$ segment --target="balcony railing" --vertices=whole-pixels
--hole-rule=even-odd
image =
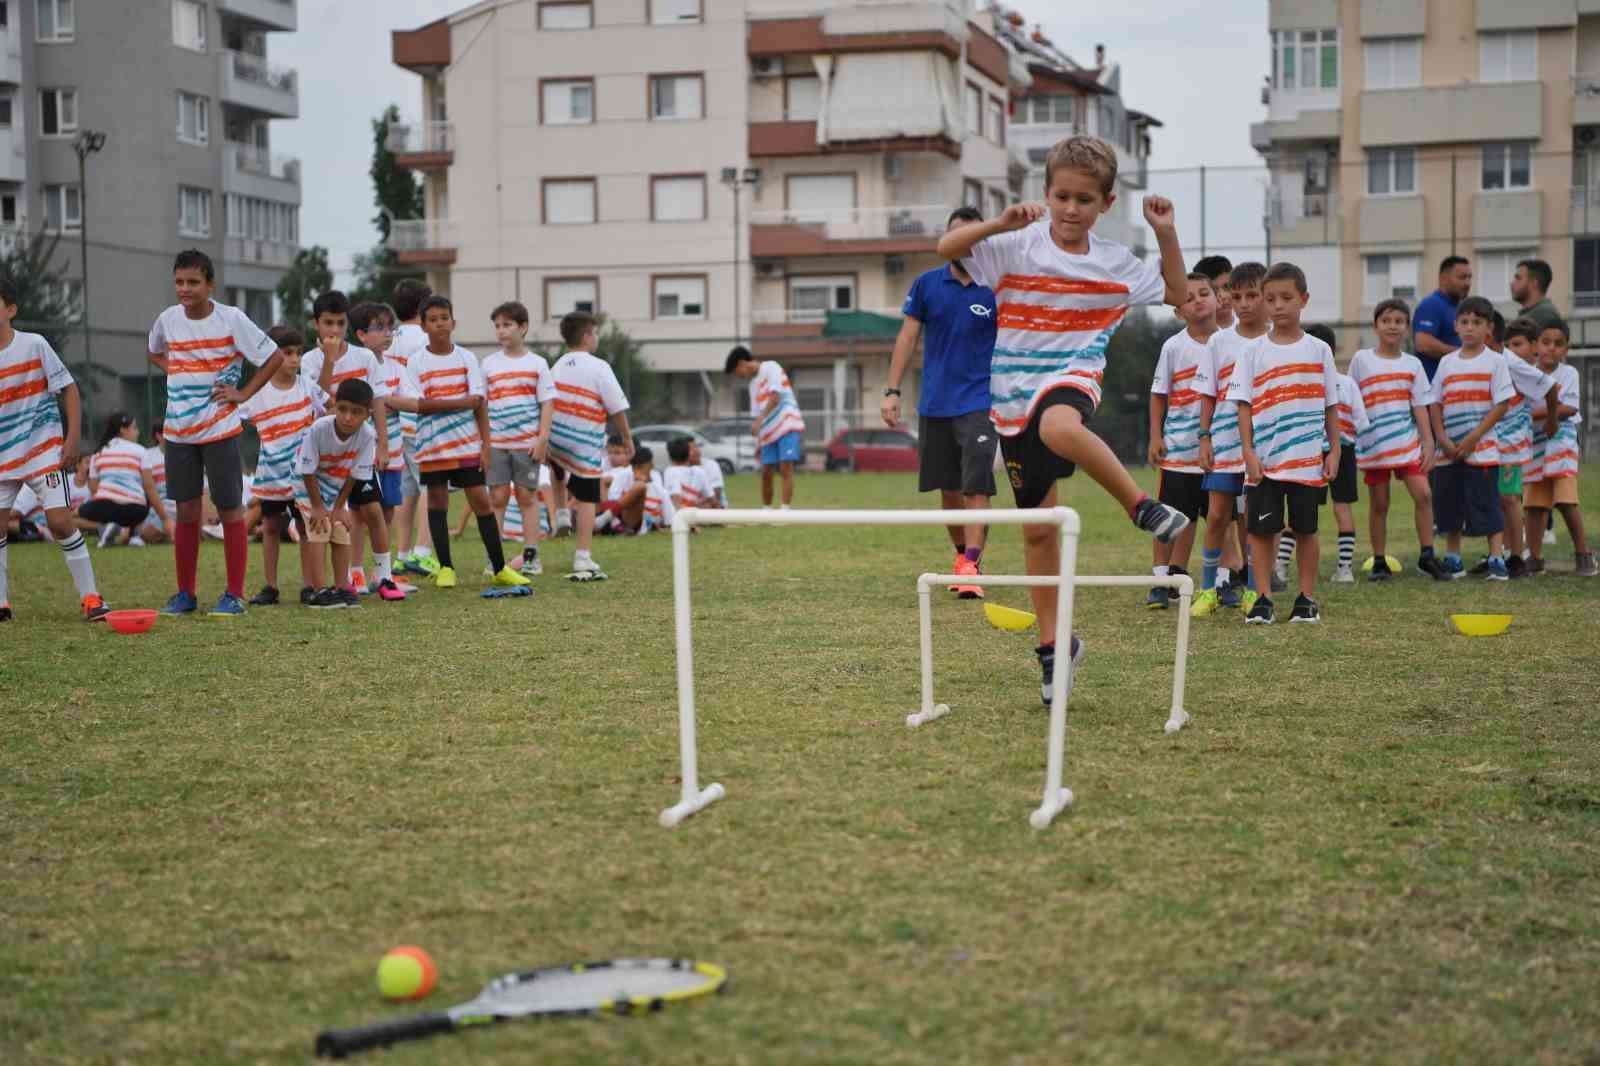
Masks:
[[[460,241],[453,223],[447,219],[430,218],[417,220],[395,220],[390,223],[389,247],[400,252],[458,249]]]
[[[290,94],[297,94],[297,75],[295,69],[273,65],[262,57],[232,50],[229,55],[234,77],[241,81],[256,84],[266,88]]]
[[[248,263],[262,266],[286,268],[291,264],[298,248],[290,243],[245,237],[227,236],[224,243],[224,258],[229,261]]]
[[[793,208],[780,211],[758,211],[751,214],[752,226],[795,226],[813,230],[827,240],[884,240],[926,237],[934,240],[943,233],[954,203],[878,208],[806,209]]]
[[[387,128],[385,145],[388,151],[396,155],[426,153],[453,152],[453,124],[443,121],[432,121],[423,123],[390,123]]]
[[[236,169],[243,173],[299,183],[300,179],[300,161],[297,157],[273,153],[247,143],[237,142],[228,142],[226,147]]]
[[[1269,190],[1267,196],[1267,214],[1271,225],[1283,227],[1293,226],[1307,220],[1332,222],[1337,216],[1338,206],[1336,196],[1332,192],[1302,193],[1297,201],[1277,190]]]

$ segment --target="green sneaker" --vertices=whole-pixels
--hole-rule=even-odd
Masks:
[[[1259,595],[1255,590],[1246,588],[1242,592],[1241,597],[1240,608],[1247,615],[1257,602]]]
[[[437,558],[432,552],[425,553],[415,553],[414,562],[425,573],[429,575],[437,575],[442,567]]]
[[[1216,612],[1220,605],[1218,591],[1214,588],[1202,590],[1194,600],[1191,609],[1191,616],[1196,618],[1208,616]]]

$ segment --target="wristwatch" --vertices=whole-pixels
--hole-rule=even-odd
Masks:
[[[1199,438],[1204,439],[1212,437],[1212,432],[1209,430],[1201,430],[1197,433]]]
[[[884,397],[901,397],[902,391],[898,388],[886,388],[884,392]]]

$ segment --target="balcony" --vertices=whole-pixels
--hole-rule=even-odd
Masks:
[[[26,182],[26,165],[25,150],[26,140],[21,130],[16,127],[2,127],[0,131],[0,182]]]
[[[293,31],[297,29],[297,3],[293,0],[218,0],[217,7],[221,13],[234,16],[255,23],[268,30]]]
[[[224,50],[220,55],[222,90],[221,97],[224,103],[275,117],[298,118],[298,78],[293,68],[280,67],[270,63],[264,57]]]
[[[1543,230],[1543,195],[1538,189],[1480,191],[1475,194],[1473,208],[1473,234],[1475,246],[1480,249],[1503,248],[1519,249],[1538,246]]]
[[[747,148],[750,157],[787,157],[869,152],[907,153],[918,152],[939,152],[952,159],[961,159],[962,146],[951,137],[942,135],[908,136],[862,140],[840,140],[832,138],[826,143],[819,144],[817,138],[817,120],[813,118],[780,121],[752,122],[748,125]]]
[[[226,192],[297,204],[301,203],[301,164],[297,157],[269,152],[247,143],[227,142],[224,146],[223,188]]]
[[[1273,244],[1287,246],[1333,245],[1340,240],[1339,201],[1335,194],[1327,191],[1306,192],[1293,188],[1273,187],[1267,191],[1267,217],[1273,229]]]
[[[1533,81],[1484,84],[1467,84],[1407,89],[1365,91],[1361,94],[1360,139],[1361,146],[1459,144],[1498,140],[1539,140],[1542,136],[1542,83]]]
[[[1341,132],[1341,111],[1336,108],[1325,110],[1302,110],[1290,118],[1254,123],[1250,127],[1251,144],[1259,152],[1270,152],[1276,144],[1299,142],[1339,142]]]
[[[224,257],[225,261],[279,269],[285,269],[290,266],[298,250],[293,244],[262,239],[229,236],[224,239]]]
[[[403,168],[425,171],[445,169],[452,165],[454,159],[453,126],[450,122],[435,122],[421,123],[391,123],[386,130],[386,147],[395,157],[395,164]]]
[[[750,243],[752,257],[773,258],[826,255],[897,254],[933,253],[951,210],[949,203],[903,207],[768,211],[752,212]]]
[[[20,30],[14,19],[11,25],[0,27],[0,83],[13,85],[20,84],[23,79],[22,50]]]
[[[447,219],[422,219],[418,220],[395,220],[391,222],[389,247],[396,252],[398,262],[405,265],[450,265],[455,262],[460,241],[453,223]]]

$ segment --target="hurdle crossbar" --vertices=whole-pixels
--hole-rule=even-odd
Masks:
[[[681,774],[680,802],[660,812],[660,824],[670,829],[726,795],[721,783],[699,786],[693,669],[689,537],[695,527],[750,525],[785,526],[864,525],[887,526],[950,526],[951,513],[939,510],[709,510],[687,507],[677,512],[672,526],[673,542],[675,628]],[[1071,633],[1077,551],[1081,527],[1079,516],[1069,507],[1030,510],[1010,509],[983,511],[983,525],[1055,525],[1060,532],[1060,574],[1036,579],[1042,583],[1058,585],[1056,632]],[[1073,802],[1072,792],[1061,784],[1065,755],[1065,724],[1068,668],[1054,673],[1047,747],[1046,787],[1041,804],[1029,819],[1036,828],[1042,828]]]

